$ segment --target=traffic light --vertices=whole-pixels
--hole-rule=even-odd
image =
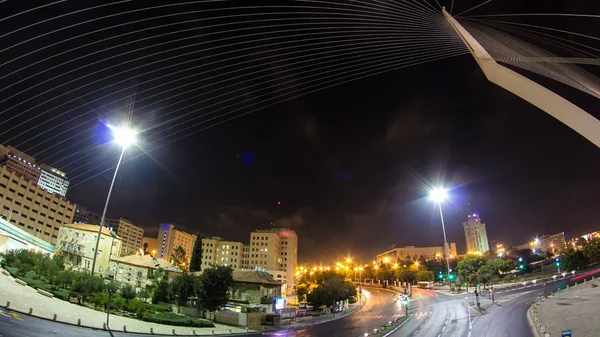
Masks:
[[[519,268],[520,270],[524,270],[525,267],[524,264],[519,264]]]
[[[556,266],[559,267],[560,265],[560,259],[558,258],[556,258]]]
[[[442,271],[440,271],[438,277],[440,280],[443,280],[443,275]]]
[[[450,281],[454,280],[455,276],[454,274],[450,273],[448,277]]]

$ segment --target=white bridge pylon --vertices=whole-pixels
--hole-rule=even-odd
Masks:
[[[600,121],[582,109],[552,91],[506,67],[497,63],[489,54],[466,29],[451,16],[445,9],[442,9],[443,14],[458,34],[463,40],[488,80],[518,96],[547,113],[577,132],[600,148]]]

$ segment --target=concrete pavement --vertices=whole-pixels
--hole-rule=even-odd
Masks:
[[[579,284],[571,286],[567,289],[557,292],[547,298],[542,298],[534,305],[533,309],[539,319],[540,323],[545,329],[549,336],[561,336],[562,330],[572,330],[573,336],[582,337],[595,337],[600,335],[600,323],[597,319],[600,311],[600,283],[598,280],[582,282],[583,280],[579,280]]]

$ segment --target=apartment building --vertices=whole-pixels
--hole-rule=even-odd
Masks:
[[[249,252],[243,252],[243,258],[247,260],[243,264],[247,269],[265,270],[274,276],[275,279],[282,282],[287,293],[291,293],[293,289],[293,282],[297,259],[298,239],[296,233],[292,230],[281,228],[275,228],[273,229],[264,229],[254,230],[250,235],[250,243],[248,248]]]
[[[235,269],[242,268],[242,260],[244,244],[240,242],[230,241],[224,240],[219,237],[208,237],[206,238],[202,238],[202,252],[203,250],[201,265],[201,269],[209,268],[211,266],[216,265],[229,266]]]
[[[486,228],[486,224],[482,222],[480,217],[478,213],[474,213],[469,215],[467,221],[463,223],[467,249],[467,252],[479,252],[484,253],[489,251],[489,243]]]
[[[180,246],[185,250],[187,262],[185,262],[189,265],[194,244],[197,236],[180,230],[176,230],[174,224],[164,223],[159,225],[158,239],[157,237],[158,245],[158,257],[170,262],[172,256],[176,249]]]
[[[86,208],[85,206],[77,204],[75,207],[75,211],[73,219],[73,223],[80,223],[85,224],[100,225],[101,215]]]
[[[0,165],[0,215],[11,223],[32,234],[46,241],[56,245],[59,230],[61,225],[73,222],[75,205],[58,194],[51,193],[38,186],[36,181],[26,179],[28,176],[19,172],[11,170],[9,165]]]
[[[123,243],[122,244],[121,256],[133,255],[139,252],[142,247],[142,243],[144,231],[143,229],[135,225],[129,220],[125,218],[121,217],[116,222],[114,218],[109,222],[105,221],[105,225],[104,226],[115,231],[118,236],[121,237]]]

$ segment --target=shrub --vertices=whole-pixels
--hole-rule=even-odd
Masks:
[[[69,301],[70,299],[70,294],[68,291],[61,289],[57,290],[51,290],[50,292],[57,298],[62,300]]]
[[[177,326],[200,327],[214,327],[213,323],[207,320],[193,317],[177,315],[177,314],[169,312],[162,312],[158,313],[146,313],[140,318],[144,321],[160,324],[173,325]]]

